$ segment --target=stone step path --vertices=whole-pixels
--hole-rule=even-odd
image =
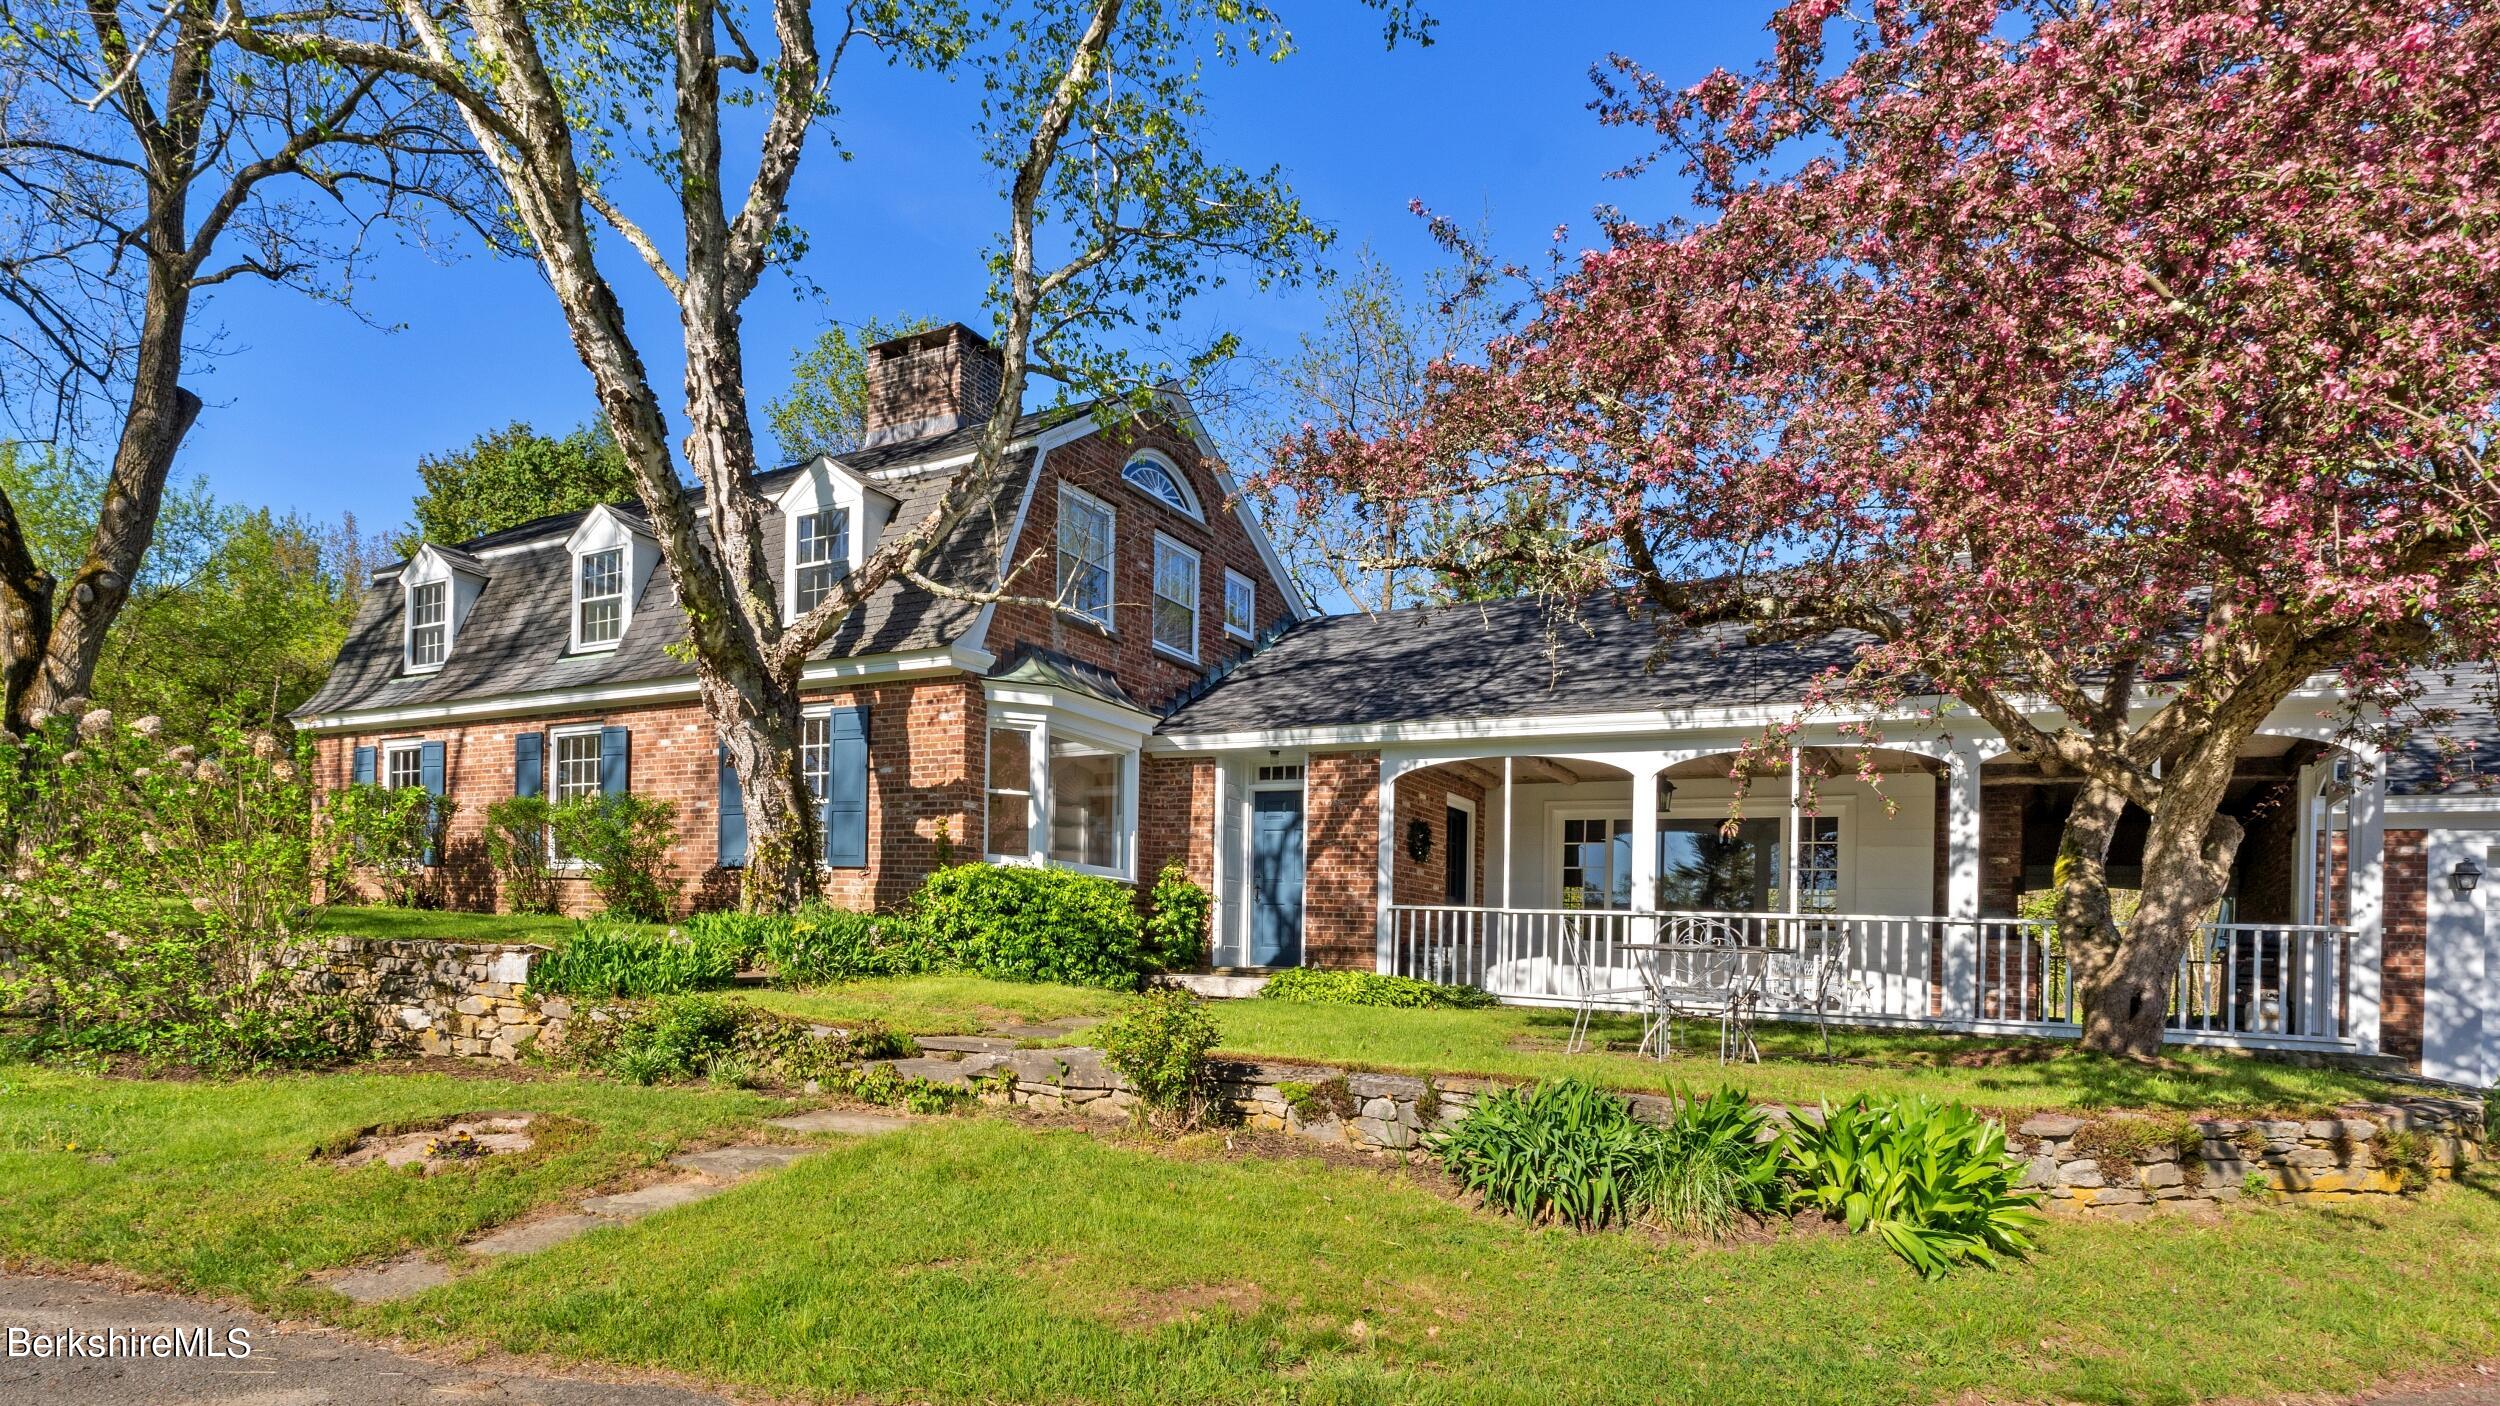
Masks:
[[[556,1246],[602,1226],[627,1224],[663,1210],[703,1201],[748,1178],[784,1167],[822,1148],[745,1143],[674,1156],[667,1163],[688,1175],[633,1190],[584,1198],[576,1209],[502,1227],[460,1247],[470,1254],[494,1258],[533,1253]],[[376,1265],[365,1266],[320,1279],[327,1287],[359,1303],[380,1303],[408,1297],[452,1282],[459,1270],[420,1250]],[[894,1133],[911,1124],[905,1116],[822,1109],[767,1121],[769,1126],[802,1133],[866,1137]]]

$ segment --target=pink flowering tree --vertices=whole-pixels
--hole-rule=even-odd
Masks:
[[[1306,490],[1412,504],[1522,488],[1567,502],[1580,549],[1508,564],[1566,588],[1623,585],[1668,628],[1742,619],[1763,639],[1856,632],[1854,662],[1813,701],[1954,700],[2080,792],[2060,843],[2058,924],[2084,998],[2087,1046],[2146,1058],[2158,1054],[2171,972],[2227,883],[2242,828],[2219,808],[2239,748],[2304,680],[2340,671],[2370,719],[2399,715],[2417,669],[2492,658],[2500,621],[2491,539],[2500,504],[2490,439],[2500,368],[2500,6],[2436,0],[1929,0],[1800,0],[1777,13],[1770,61],[1677,87],[1619,58],[1599,81],[1605,121],[1651,129],[1693,182],[1694,215],[1653,225],[1618,221],[1477,363],[1444,365],[1421,413],[1372,437],[1310,432],[1273,469]],[[2123,927],[2112,919],[2105,863],[2127,805],[2149,812],[2141,907]]]

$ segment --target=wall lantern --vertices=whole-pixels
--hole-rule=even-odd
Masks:
[[[1430,856],[1432,848],[1432,835],[1430,823],[1422,818],[1410,822],[1407,832],[1406,849],[1411,859],[1420,863]]]
[[[1657,780],[1657,807],[1660,814],[1671,812],[1672,798],[1677,788],[1673,782],[1661,773]]]
[[[2475,891],[2483,871],[2470,856],[2459,861],[2452,871],[2450,877],[2452,887],[2459,896],[2469,895]]]

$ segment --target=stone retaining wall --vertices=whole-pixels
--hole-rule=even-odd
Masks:
[[[2134,1220],[2159,1212],[2207,1213],[2254,1190],[2313,1201],[2397,1194],[2408,1176],[2451,1178],[2478,1156],[2481,1107],[2468,1101],[2428,1096],[2343,1108],[2333,1120],[2172,1120],[2124,1113],[2096,1119],[2038,1114],[2011,1131],[2008,1141],[2030,1160],[2024,1184],[2044,1193],[2049,1210]],[[1428,1131],[1463,1119],[1479,1098],[1504,1084],[1498,1081],[1366,1073],[1319,1066],[1218,1061],[1214,1089],[1220,1111],[1249,1126],[1388,1155],[1418,1148]],[[1127,1119],[1139,1105],[1128,1084],[1091,1048],[1016,1049],[1011,1041],[974,1038],[927,1038],[923,1057],[892,1062],[898,1073],[976,1087],[990,1100],[1115,1119]],[[1661,1095],[1626,1094],[1635,1116],[1654,1122],[1673,1117],[1674,1103]],[[1770,1104],[1775,1120],[1813,1113]]]
[[[524,995],[532,960],[546,949],[524,944],[484,944],[333,937],[307,959],[304,979],[311,990],[360,995],[372,1006],[378,1045],[387,1050],[425,1055],[477,1056],[511,1060],[542,1042],[556,1043],[575,1010],[569,999]]]

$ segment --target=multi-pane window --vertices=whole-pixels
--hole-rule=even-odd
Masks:
[[[1223,620],[1225,631],[1243,640],[1253,639],[1256,627],[1256,586],[1250,578],[1228,570],[1225,577],[1224,613]]]
[[[1049,767],[1050,859],[1110,870],[1120,866],[1122,755],[1109,749],[1054,736],[1048,748]]]
[[[800,742],[800,761],[802,775],[811,797],[819,807],[823,806],[829,793],[832,749],[830,716],[813,715],[804,717]]]
[[[1196,517],[1197,510],[1173,473],[1157,460],[1147,457],[1140,457],[1130,462],[1123,470],[1123,479],[1178,511]]]
[[[986,852],[997,856],[1020,856],[1029,853],[1032,818],[1031,769],[1033,734],[1023,728],[992,728],[988,734]]]
[[[1562,864],[1562,888],[1565,905],[1586,908],[1628,908],[1630,904],[1630,862],[1631,826],[1628,819],[1566,819],[1563,823]]]
[[[1795,868],[1798,911],[1830,913],[1839,910],[1840,822],[1836,816],[1802,816],[1800,820],[1799,842]]]
[[[556,806],[602,794],[601,753],[601,732],[593,729],[555,734],[552,740],[554,754],[549,799]],[[550,841],[551,857],[560,862],[571,858],[555,845],[551,828]]]
[[[795,610],[802,615],[830,596],[849,556],[849,514],[847,508],[833,507],[796,518],[793,557]]]
[[[579,563],[577,643],[584,647],[616,643],[621,637],[624,628],[625,548],[619,547],[581,554]]]
[[[441,666],[447,654],[449,582],[433,582],[413,586],[409,592],[409,662],[411,667],[421,669]]]
[[[1059,599],[1069,607],[1110,626],[1113,617],[1112,572],[1114,533],[1113,514],[1108,506],[1080,491],[1063,487],[1059,505],[1056,587]]]
[[[385,752],[384,785],[391,790],[418,788],[423,785],[421,748],[419,744],[410,743],[391,746]]]
[[[1196,552],[1158,535],[1154,540],[1153,615],[1153,638],[1159,647],[1194,661],[1198,652],[1199,588],[1199,560]]]

